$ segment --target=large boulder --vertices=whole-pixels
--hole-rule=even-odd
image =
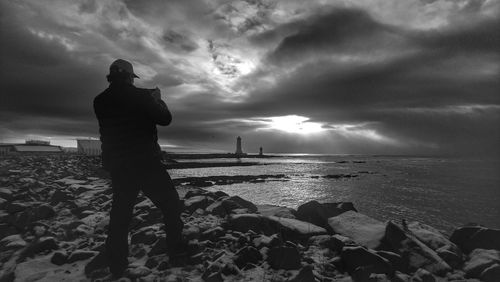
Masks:
[[[467,254],[476,249],[491,249],[500,250],[500,229],[491,229],[479,226],[465,226],[455,230],[450,238],[450,241],[456,244],[463,252]]]
[[[344,247],[341,254],[341,259],[346,270],[351,274],[359,267],[369,268],[372,273],[381,273],[391,275],[395,272],[394,271],[389,261],[382,257],[378,255],[373,251],[360,246],[354,247]]]
[[[385,234],[383,241],[387,246],[399,254],[400,254],[412,271],[416,271],[417,269],[422,268],[434,274],[442,275],[450,271],[451,267],[430,248],[419,240],[412,234],[405,231],[393,222],[389,221],[387,225]]]
[[[214,202],[213,199],[207,196],[199,195],[201,196],[194,196],[187,199],[185,199],[184,204],[185,210],[189,212],[193,212],[198,209],[204,209],[208,206]]]
[[[466,277],[471,278],[479,278],[482,272],[488,268],[495,264],[500,264],[500,252],[496,250],[476,249],[470,253],[469,258],[465,263],[464,268],[465,274],[466,272]]]
[[[320,203],[316,201],[310,201],[298,207],[296,214],[296,218],[300,220],[309,222],[324,228],[329,229],[328,220],[331,217],[333,217],[350,210],[357,211],[351,203]]]
[[[221,197],[216,201],[212,203],[205,209],[208,213],[216,215],[223,217],[229,214],[236,213],[240,210],[245,210],[244,214],[245,213],[257,213],[257,207],[252,203],[241,198],[241,197],[236,196],[230,197]]]
[[[328,223],[331,229],[334,232],[347,237],[351,239],[358,244],[371,249],[375,249],[381,246],[381,241],[385,234],[386,226],[383,222],[377,220],[363,214],[352,211],[348,211],[336,216],[328,219]]]
[[[255,213],[258,211],[257,206],[255,206],[252,202],[245,200],[242,198],[238,196],[231,196],[225,201],[231,201],[235,203],[241,207],[246,209],[251,213]]]
[[[284,218],[296,218],[295,214],[296,212],[295,210],[291,208],[273,205],[257,205],[258,211],[258,213],[263,215],[266,216],[274,216]]]
[[[304,239],[308,238],[312,236],[325,234],[328,232],[323,228],[310,223],[290,218],[284,218],[272,216],[268,216],[269,220],[275,223],[275,224],[279,229],[280,233],[283,234],[285,239]]]
[[[449,240],[442,234],[436,229],[428,225],[419,222],[413,221],[415,222],[410,222],[407,226],[409,231],[413,233],[417,239],[424,243],[432,249],[436,250],[445,246],[452,246],[449,248],[454,249],[458,252],[459,251],[457,246]]]
[[[436,229],[428,225],[420,223],[415,221],[408,224],[407,226],[409,231],[419,240],[425,244],[433,250],[444,260],[453,268],[457,268],[461,266],[463,262],[463,256],[462,252],[458,246],[449,240]]]
[[[264,216],[257,214],[237,214],[229,217],[228,223],[228,227],[233,230],[244,232],[251,230],[257,233],[261,233],[268,235],[279,233],[286,239],[306,239],[311,236],[317,235],[326,234],[326,230],[320,227],[314,225],[308,222],[304,222],[296,219],[286,218],[282,218],[271,216]]]

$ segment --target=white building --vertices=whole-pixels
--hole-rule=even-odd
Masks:
[[[77,153],[87,155],[96,156],[101,154],[101,141],[96,139],[77,139]]]

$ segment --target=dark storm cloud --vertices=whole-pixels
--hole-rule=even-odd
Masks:
[[[430,49],[439,49],[448,52],[467,52],[478,53],[487,52],[500,53],[500,47],[500,19],[496,18],[486,18],[479,21],[452,27],[437,31],[419,32],[414,33],[410,36],[415,40],[415,44],[420,44],[423,48]]]
[[[182,34],[173,30],[166,30],[162,38],[168,46],[174,46],[183,50],[186,52],[191,52],[195,50],[200,47],[196,44],[196,43],[185,35]]]
[[[362,10],[354,9],[343,9],[337,8],[330,11],[305,20],[287,24],[279,29],[287,31],[294,28],[297,30],[292,34],[287,36],[282,40],[274,51],[269,55],[270,59],[280,61],[284,60],[297,59],[294,57],[307,56],[317,52],[326,51],[333,51],[338,52],[347,51],[352,52],[356,49],[366,50],[374,47],[372,45],[378,43],[380,37],[388,36],[392,31],[387,27],[377,22],[371,18],[369,14]],[[271,35],[264,34],[259,38],[272,37]]]

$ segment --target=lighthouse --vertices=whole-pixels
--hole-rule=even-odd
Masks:
[[[236,146],[236,150],[235,154],[237,155],[241,155],[243,154],[241,146],[241,138],[239,135],[237,138]]]

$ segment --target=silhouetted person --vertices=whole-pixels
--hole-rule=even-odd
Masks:
[[[110,268],[111,273],[116,276],[120,276],[128,266],[128,228],[131,220],[136,199],[140,190],[162,211],[165,225],[168,255],[174,256],[182,252],[182,235],[183,223],[180,216],[182,209],[178,194],[167,171],[161,161],[162,157],[161,150],[158,141],[156,125],[166,126],[170,124],[172,117],[167,105],[163,102],[158,88],[153,90],[137,88],[133,85],[134,78],[138,78],[129,62],[120,59],[113,62],[110,67],[110,72],[107,79],[111,85],[94,99],[94,110],[99,124],[100,138],[102,142],[102,159],[104,168],[111,173],[113,196],[108,235],[106,240],[105,251],[101,252],[86,268],[88,275],[93,269],[92,264],[106,263]]]

